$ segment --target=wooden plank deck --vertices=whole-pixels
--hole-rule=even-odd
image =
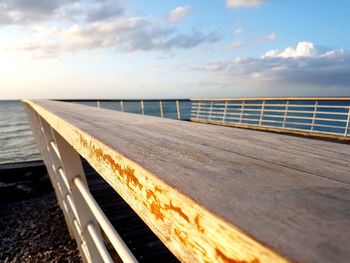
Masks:
[[[28,103],[83,156],[128,203],[164,243],[182,261],[258,262],[281,262],[285,261],[308,262],[348,262],[350,255],[350,145],[255,131],[162,119],[89,107],[81,105],[48,101],[33,101]]]

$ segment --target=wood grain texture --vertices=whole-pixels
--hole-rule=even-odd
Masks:
[[[34,109],[59,133],[112,185],[179,259],[188,262],[196,261],[207,262],[282,262],[286,260],[300,262],[347,262],[350,257],[350,145],[341,144],[249,130],[169,120],[107,110],[67,103],[47,101],[25,102]]]

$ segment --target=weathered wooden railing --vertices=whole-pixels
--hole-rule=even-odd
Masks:
[[[336,138],[343,140],[350,140],[350,98],[265,98],[260,99],[256,98],[238,98],[236,99],[192,99],[191,121],[223,125],[258,129],[315,136]]]
[[[133,255],[108,220],[90,193],[87,184],[79,154],[74,149],[45,119],[46,115],[34,104],[28,101],[25,105],[26,112],[35,138],[47,169],[61,209],[62,209],[71,237],[76,239],[80,253],[84,262],[113,262],[113,261],[105,245],[101,232],[102,229],[117,252],[123,262],[137,262]],[[69,129],[63,126],[62,129]],[[55,118],[50,118],[51,122]]]
[[[76,104],[50,101],[24,101],[32,128],[50,175],[58,199],[65,216],[70,233],[76,238],[84,262],[108,262],[113,261],[101,237],[103,231],[124,262],[136,262],[135,258],[103,213],[89,192],[79,154],[111,185],[180,261],[189,262],[346,262],[350,257],[350,215],[350,150],[349,145],[240,129],[227,129],[223,127],[149,117],[84,106]]]

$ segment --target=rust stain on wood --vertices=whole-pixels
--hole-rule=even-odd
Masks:
[[[128,186],[130,189],[130,183],[142,190],[143,186],[135,175],[134,172],[135,170],[128,166],[124,167],[124,168],[118,163],[108,154],[103,153],[102,149],[100,148],[94,147],[96,146],[91,143],[93,142],[88,143],[88,141],[80,134],[79,133],[79,138],[80,142],[84,148],[88,148],[88,149],[91,153],[95,155],[98,160],[103,160],[109,164],[111,168],[114,172],[118,171],[119,175],[124,178],[125,178]]]
[[[164,219],[164,215],[162,212],[162,208],[159,200],[152,190],[147,189],[146,191],[147,195],[147,199],[150,205],[150,209],[151,213],[155,216],[158,221],[158,219],[162,220]]]
[[[198,214],[197,215],[194,220],[195,223],[197,227],[197,229],[200,233],[204,233],[205,229],[201,226],[199,222],[200,218]]]
[[[168,211],[172,211],[176,213],[186,221],[192,228],[197,230],[201,235],[206,231],[200,224],[200,217],[198,213],[191,223],[191,221],[187,214],[185,214],[181,208],[174,205],[171,199],[168,204],[166,204],[160,200],[156,193],[164,195],[163,190],[158,186],[154,186],[154,190],[148,189],[144,189],[144,187],[135,175],[135,170],[129,166],[122,167],[120,163],[116,162],[111,155],[104,153],[102,149],[95,146],[91,140],[90,142],[77,132],[79,139],[81,145],[88,150],[90,154],[95,156],[99,161],[102,160],[108,164],[114,173],[118,172],[119,176],[125,180],[128,187],[131,191],[135,193],[135,190],[129,185],[131,184],[140,191],[145,190],[147,202],[142,201],[142,203],[154,216],[158,220],[164,221]],[[177,228],[173,228],[174,235],[186,248],[193,249],[202,254],[203,259],[207,258],[207,252],[203,247],[196,242],[193,243],[188,240],[188,233]],[[261,263],[257,258],[251,261],[233,259],[227,256],[219,249],[215,247],[215,255],[218,260],[225,263]],[[147,176],[145,180],[148,180]]]
[[[217,258],[221,260],[222,262],[227,263],[259,263],[261,262],[257,259],[254,259],[250,261],[243,260],[239,260],[233,259],[229,257],[226,256],[220,249],[216,248],[215,250]]]
[[[180,207],[177,207],[173,205],[171,199],[169,205],[165,205],[164,209],[167,210],[171,210],[176,212],[177,213],[189,223],[190,223],[190,221],[188,217],[182,210]]]

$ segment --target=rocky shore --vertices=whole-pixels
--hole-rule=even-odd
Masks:
[[[75,241],[70,238],[64,219],[63,214],[58,205],[57,200],[48,179],[46,173],[39,176],[37,172],[30,174],[23,174],[23,168],[6,170],[0,168],[0,262],[81,262],[80,256]],[[15,175],[10,175],[11,171]]]
[[[58,206],[54,193],[50,192],[42,196],[16,202],[0,203],[0,262],[81,262],[75,241],[70,238],[64,219],[62,212]]]

